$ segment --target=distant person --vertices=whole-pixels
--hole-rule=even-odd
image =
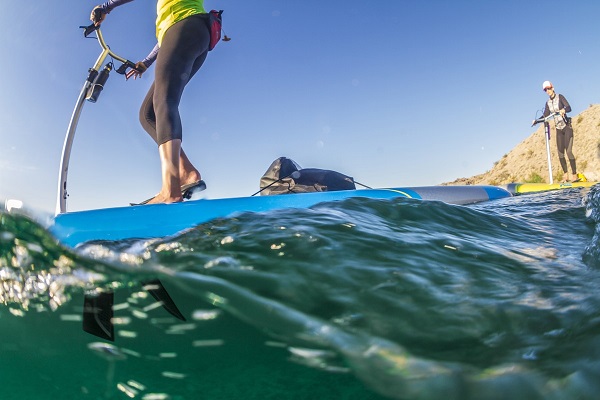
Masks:
[[[548,94],[549,98],[545,106],[544,112],[541,118],[533,121],[532,125],[544,121],[542,120],[552,114],[556,114],[553,118],[555,123],[556,137],[556,141],[559,159],[564,175],[563,182],[577,182],[578,180],[575,156],[572,151],[574,135],[570,118],[568,118],[566,114],[572,111],[568,102],[564,96],[555,92],[553,85],[550,81],[544,81],[542,86],[544,91]],[[565,153],[568,158],[572,173],[573,174],[569,175],[565,157]]]
[[[156,34],[158,43],[150,54],[142,61],[136,63],[136,70],[128,71],[127,78],[139,78],[156,59],[155,78],[143,103],[140,112],[140,121],[145,131],[157,142],[161,164],[162,186],[161,191],[154,197],[142,203],[144,204],[181,202],[185,191],[193,187],[204,185],[199,171],[195,168],[182,149],[182,126],[179,111],[181,96],[186,85],[203,64],[207,56],[210,37],[208,22],[208,15],[203,7],[203,0],[157,0]],[[109,0],[95,7],[91,14],[91,20],[98,26],[114,8],[134,0]]]

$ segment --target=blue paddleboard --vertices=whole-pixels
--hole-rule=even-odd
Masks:
[[[425,200],[437,200],[452,204],[469,204],[508,197],[512,194],[504,189],[493,186],[430,186],[421,187],[352,190],[295,194],[185,201],[181,203],[144,205],[62,213],[56,216],[50,230],[62,244],[73,247],[90,240],[118,240],[134,238],[153,238],[169,236],[202,223],[218,218],[225,217],[241,212],[262,212],[279,209],[292,208],[307,208],[322,202],[338,201],[355,197],[378,199],[409,198]]]

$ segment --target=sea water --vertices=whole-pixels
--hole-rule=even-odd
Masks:
[[[589,189],[574,189],[521,196],[469,206],[455,206],[439,202],[398,199],[392,201],[357,199],[321,204],[308,209],[243,214],[206,223],[169,238],[87,243],[73,250],[60,246],[36,216],[19,213],[0,213],[0,399],[363,399],[597,399],[600,385],[600,186]],[[83,296],[98,291],[114,291],[114,343],[82,331]],[[159,278],[187,321],[175,319],[144,290],[141,283]]]

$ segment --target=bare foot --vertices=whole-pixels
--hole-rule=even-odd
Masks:
[[[146,204],[169,204],[174,203],[181,202],[184,200],[183,199],[180,193],[179,196],[166,196],[161,193],[159,193]]]
[[[182,186],[194,183],[199,181],[202,179],[200,173],[191,162],[182,148],[180,153],[178,169],[180,184]]]
[[[180,172],[180,180],[181,186],[183,186],[198,182],[201,180],[201,176],[199,172],[197,171],[187,174],[185,174]]]

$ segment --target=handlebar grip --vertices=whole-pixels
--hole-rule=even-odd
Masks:
[[[84,29],[84,37],[86,37],[87,38],[90,34],[98,29],[98,27],[94,24],[92,22],[92,24],[86,27],[87,26],[83,26],[79,27]]]
[[[129,61],[127,61],[121,65],[116,71],[118,73],[122,75],[124,75],[126,72],[128,68],[134,69],[135,70],[139,72],[143,72],[138,70],[137,70],[136,66],[133,62]]]

